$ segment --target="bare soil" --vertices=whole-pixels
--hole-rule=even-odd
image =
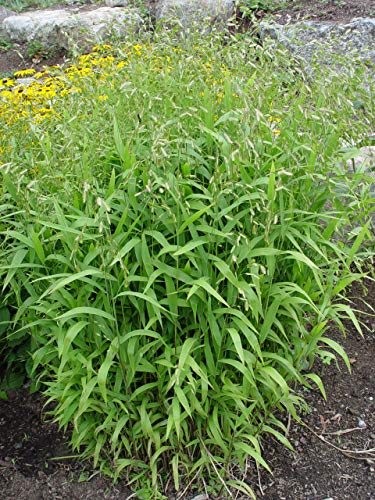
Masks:
[[[345,23],[350,22],[353,18],[364,17],[375,17],[375,2],[372,0],[293,0],[288,7],[275,12],[273,17],[281,23],[294,22],[299,20],[322,21],[327,21],[341,23]]]
[[[271,439],[264,442],[264,455],[273,470],[273,477],[264,471],[250,469],[247,479],[259,497],[268,500],[330,500],[375,499],[375,456],[368,451],[375,446],[375,319],[371,315],[375,308],[375,281],[368,280],[353,287],[351,294],[355,308],[367,311],[360,317],[368,329],[362,339],[351,324],[346,324],[345,337],[335,329],[330,330],[330,336],[342,344],[350,358],[352,374],[340,362],[339,367],[318,362],[314,370],[322,377],[327,394],[326,402],[317,390],[304,393],[311,411],[302,417],[305,426],[290,421],[289,437],[295,449],[293,453]],[[43,411],[43,400],[39,394],[30,395],[29,386],[9,392],[9,401],[0,400],[0,500],[109,499],[135,498],[125,484],[112,485],[110,480],[93,471],[90,465],[76,459],[62,458],[71,455],[67,440],[54,424],[46,421]],[[273,13],[273,17],[280,23],[304,19],[345,23],[356,17],[375,17],[375,6],[373,0],[298,0],[290,3],[289,7]],[[16,47],[0,53],[0,76],[28,67],[42,68],[43,66],[67,62],[67,54],[59,53],[27,55],[27,47]],[[180,500],[193,496],[187,493]]]

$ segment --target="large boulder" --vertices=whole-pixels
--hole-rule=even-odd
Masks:
[[[4,7],[0,6],[0,22],[3,22],[4,19],[13,15],[15,15],[15,12],[8,9]]]
[[[6,33],[6,38],[13,42],[22,43],[38,42],[44,45],[62,47],[67,49],[76,43],[100,43],[114,33],[117,37],[124,37],[140,28],[142,20],[136,9],[103,7],[94,10],[75,12],[63,9],[59,10],[39,10],[8,17],[2,22]]]
[[[4,7],[0,6],[0,38],[4,38],[3,39],[6,37],[6,33],[5,29],[3,25],[3,21],[8,17],[12,16],[16,14],[15,12],[8,9]]]
[[[235,10],[235,0],[160,0],[155,9],[155,15],[158,22],[162,24],[179,26],[185,30],[197,28],[201,31],[206,31],[214,26],[219,28],[223,27],[234,14]]]
[[[340,24],[332,22],[315,22],[307,21],[289,25],[282,25],[274,23],[269,24],[264,22],[260,23],[260,33],[262,38],[269,37],[277,41],[295,55],[300,56],[309,63],[315,61],[329,65],[340,65],[340,58],[350,56],[371,64],[375,64],[375,19],[369,18],[357,18],[346,24]]]
[[[105,5],[109,7],[127,7],[129,3],[128,0],[105,0]]]

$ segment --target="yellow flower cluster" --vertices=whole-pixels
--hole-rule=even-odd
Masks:
[[[52,120],[58,120],[66,107],[66,100],[72,95],[85,92],[99,105],[111,98],[103,90],[103,86],[98,86],[97,81],[104,82],[107,90],[114,89],[113,80],[119,71],[125,69],[134,58],[148,59],[151,46],[138,44],[129,45],[122,48],[117,57],[113,55],[115,51],[110,44],[96,45],[89,54],[80,55],[75,64],[66,67],[54,66],[38,72],[31,68],[18,71],[11,77],[0,79],[0,130],[6,130],[14,126],[18,127],[15,133],[24,135],[28,133],[33,123],[40,123]],[[5,162],[7,155],[7,150],[2,147],[0,151],[0,165]],[[154,65],[160,65],[159,59],[155,58]],[[99,95],[95,95],[95,88],[98,88]]]
[[[111,54],[113,47],[108,44],[94,46],[91,53],[82,55],[78,58],[77,63],[65,68],[53,67],[37,73],[34,69],[25,69],[14,73],[14,77],[0,80],[0,124],[9,126],[26,117],[32,121],[41,122],[49,113],[58,116],[58,112],[52,110],[56,104],[56,98],[66,98],[69,94],[82,92],[86,87],[91,85],[94,78],[107,82],[110,89],[112,86],[109,78],[117,71],[127,67],[134,58],[150,59],[150,45],[133,44],[123,48],[121,58],[116,58]],[[163,62],[161,56],[155,55],[151,62],[151,67],[162,70]],[[108,99],[107,95],[97,96],[97,101],[104,101]],[[27,82],[18,80],[27,78]],[[169,65],[170,57],[166,59]],[[170,65],[165,69],[170,71]]]
[[[106,55],[106,51],[113,50],[110,45],[95,46],[92,53],[80,56],[77,63],[62,69],[58,65],[37,73],[35,69],[26,69],[15,72],[13,77],[0,80],[0,125],[9,126],[26,118],[32,122],[39,123],[49,116],[59,117],[59,113],[56,109],[56,98],[64,98],[72,93],[78,93],[82,91],[86,82],[90,82],[95,77],[106,70],[112,70],[116,62],[115,58],[111,55]],[[121,61],[116,66],[120,68],[126,65],[126,61]],[[100,96],[99,101],[107,99],[107,97]],[[139,48],[135,48],[136,52],[139,52]],[[21,79],[27,78],[26,82]]]
[[[47,72],[36,74],[34,71],[35,75],[30,84],[19,84],[16,80],[12,82],[12,88],[9,84],[9,80],[4,83],[4,79],[1,83],[0,92],[1,105],[0,108],[0,120],[5,122],[8,126],[18,122],[20,119],[32,116],[35,122],[39,122],[44,119],[47,115],[54,112],[52,107],[54,98],[64,85],[60,77],[57,76],[44,78]],[[24,75],[25,71],[17,73]]]
[[[202,74],[202,81],[219,105],[226,95],[223,88],[225,83],[232,75],[230,70],[223,65],[216,67],[214,63],[207,62],[203,53],[195,59],[191,59],[184,49],[175,46],[168,54],[165,48],[137,43],[124,46],[116,50],[110,44],[96,45],[90,53],[82,55],[77,59],[76,63],[66,67],[54,66],[38,72],[33,69],[25,69],[14,73],[13,77],[0,79],[0,130],[16,124],[20,126],[21,132],[26,134],[33,122],[39,124],[48,120],[57,120],[63,115],[66,108],[66,100],[71,94],[86,93],[99,106],[106,102],[111,102],[111,92],[115,87],[116,78],[120,75],[122,82],[126,75],[127,67],[139,60],[147,69],[152,74],[163,76],[171,72],[174,58],[180,60],[185,57],[189,57],[189,64],[195,66],[198,74]],[[103,82],[105,87],[98,85],[97,82]],[[230,92],[232,96],[238,98],[237,94]]]

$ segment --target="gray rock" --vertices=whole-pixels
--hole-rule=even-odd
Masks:
[[[235,4],[234,0],[160,0],[156,7],[155,12],[156,19],[162,24],[179,26],[185,30],[197,27],[201,31],[206,31],[214,27],[223,27],[234,14],[235,10]]]
[[[109,7],[127,7],[129,4],[128,0],[105,0],[105,5]]]
[[[302,22],[291,25],[281,25],[274,23],[268,24],[264,22],[260,23],[260,34],[262,38],[271,38],[277,41],[295,55],[300,56],[309,63],[315,61],[329,65],[338,62],[342,56],[356,57],[363,62],[375,64],[375,19],[369,18],[357,18],[346,24],[339,24],[332,22]]]
[[[0,6],[0,38],[6,38],[6,33],[5,29],[3,25],[3,21],[8,17],[12,16],[16,14],[15,12],[8,9],[4,7]]]
[[[15,88],[19,86],[23,87],[27,87],[38,81],[37,79],[30,77],[26,77],[24,78],[17,78],[17,83],[16,87],[12,87]]]
[[[359,419],[358,422],[358,427],[361,428],[365,428],[367,427],[365,421],[361,419]]]
[[[355,172],[367,173],[372,176],[375,181],[375,146],[364,146],[354,151],[353,158],[346,161],[347,168],[350,173],[357,173]],[[349,150],[350,153],[350,147]]]
[[[22,43],[39,42],[44,45],[68,48],[77,43],[100,43],[112,34],[123,37],[139,29],[142,21],[140,16],[135,9],[102,7],[94,10],[75,13],[65,9],[51,11],[45,10],[34,11],[5,18],[3,25],[6,32],[7,38],[13,42]]]
[[[8,9],[4,7],[0,6],[0,21],[1,23],[4,19],[13,15],[15,15],[15,12]]]

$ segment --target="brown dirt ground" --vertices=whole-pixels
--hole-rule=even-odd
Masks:
[[[295,449],[295,454],[270,439],[264,445],[264,455],[273,470],[273,477],[264,471],[257,472],[250,467],[247,480],[259,497],[268,500],[358,500],[375,498],[375,453],[367,451],[375,447],[375,373],[373,369],[375,356],[375,321],[372,315],[362,315],[362,319],[368,330],[362,339],[349,323],[344,337],[334,328],[329,334],[344,346],[352,364],[352,375],[340,362],[339,367],[318,363],[314,372],[321,374],[327,393],[327,402],[315,390],[304,394],[311,411],[302,417],[307,427],[291,422],[289,437]],[[37,395],[30,395],[27,386],[9,394],[9,401],[0,400],[0,500],[115,499],[135,498],[125,484],[112,485],[110,481],[91,470],[89,464],[84,464],[75,459],[58,458],[71,454],[66,440],[55,424],[46,422],[42,412],[42,399]],[[354,17],[375,17],[375,3],[371,0],[295,0],[287,8],[273,13],[273,17],[280,23],[302,19],[348,22]],[[32,59],[26,55],[27,47],[16,47],[9,51],[0,52],[0,75],[8,75],[14,71],[28,67],[38,68],[67,61],[66,55],[61,53],[36,55]],[[354,306],[371,314],[375,308],[375,282],[368,280],[361,285],[356,285],[352,291]],[[191,498],[187,493],[180,500]],[[353,455],[346,450],[356,450]],[[363,298],[370,306],[363,305]]]
[[[375,4],[374,0],[293,0],[288,7],[274,13],[274,17],[282,23],[289,21],[294,21],[306,19],[314,21],[331,21],[342,23],[348,22],[354,18],[361,17],[375,17]]]

